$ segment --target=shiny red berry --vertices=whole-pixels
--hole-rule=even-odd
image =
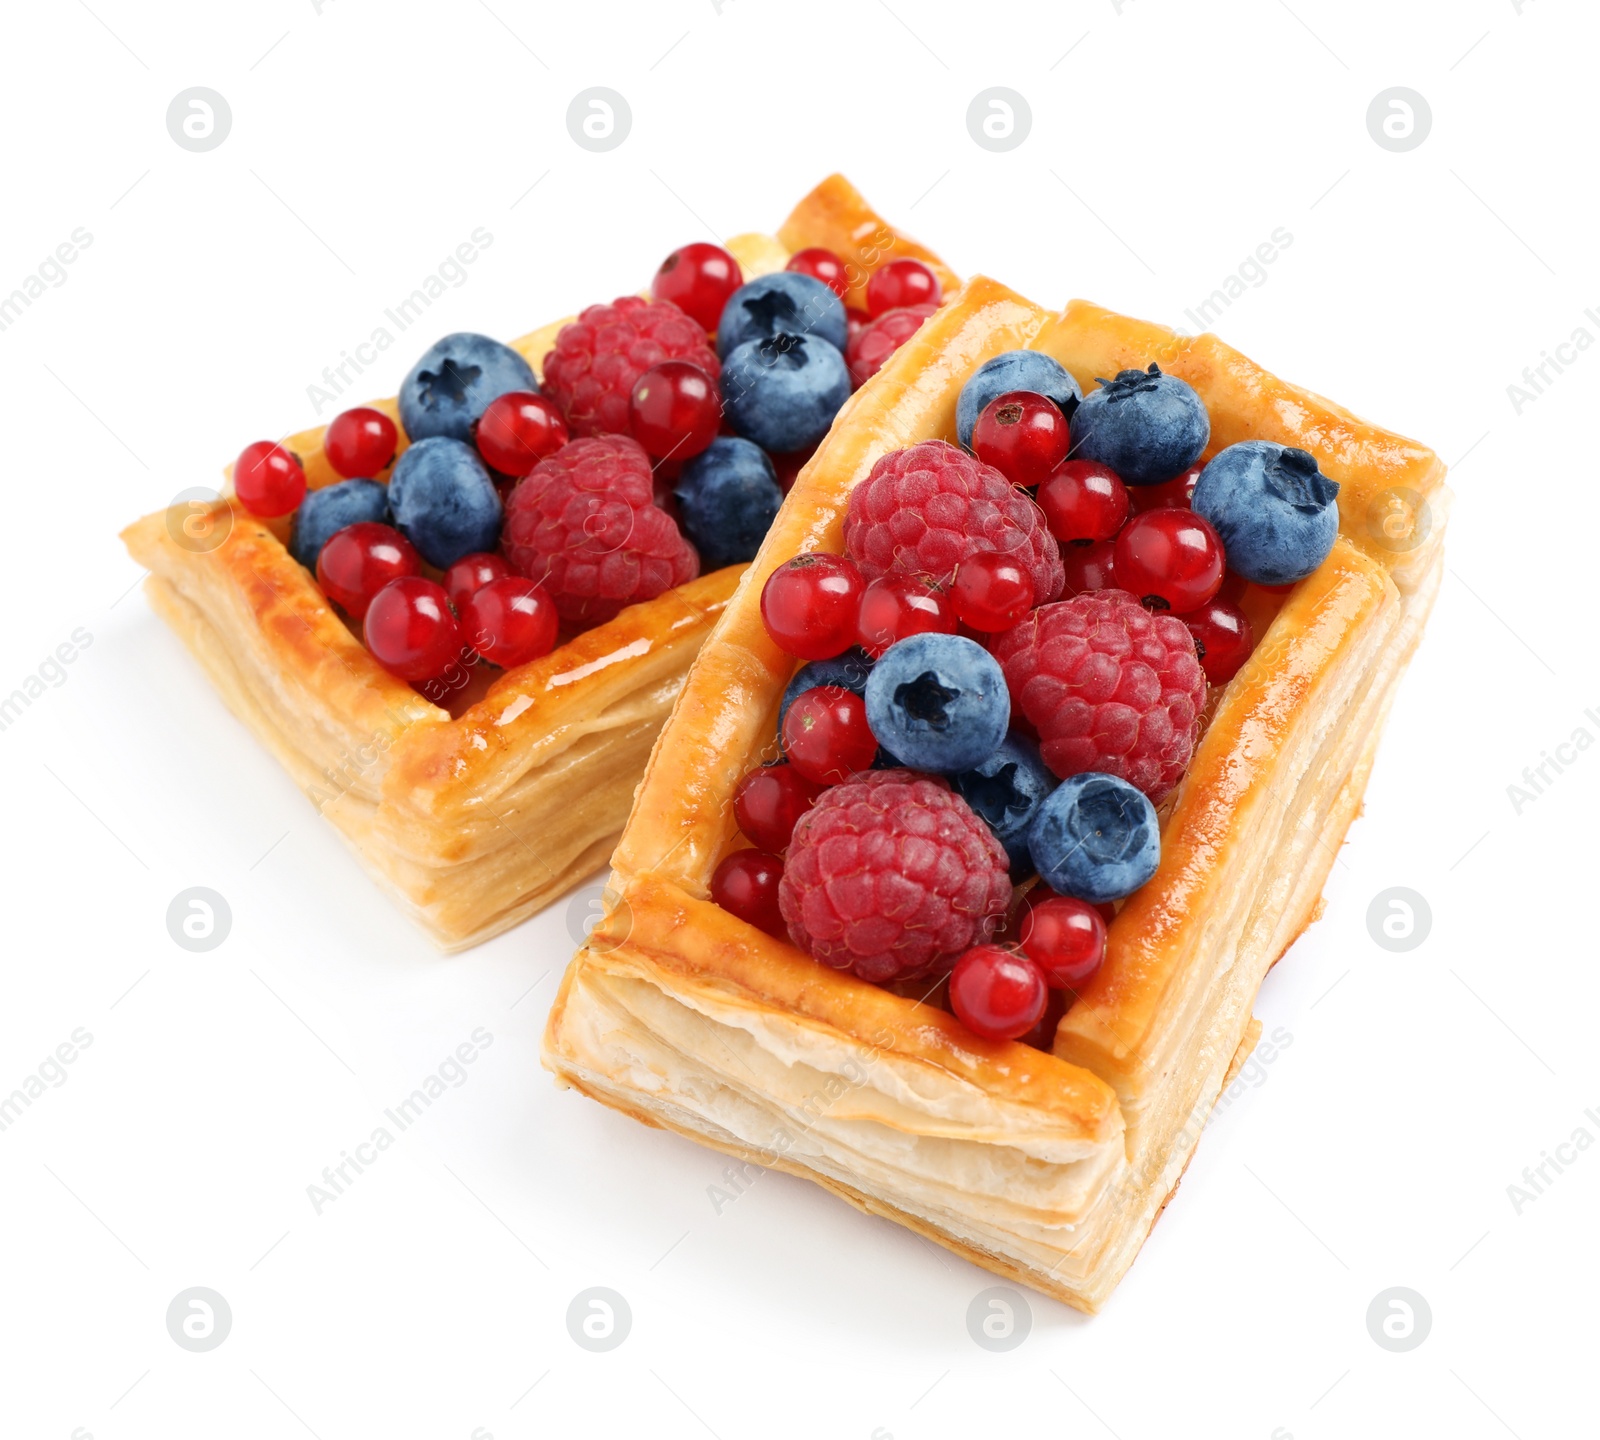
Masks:
[[[1058,406],[1044,396],[1023,390],[1000,394],[980,412],[972,433],[972,448],[978,459],[993,466],[1015,485],[1031,488],[1044,481],[1066,456],[1070,443],[1068,422]]]
[[[486,552],[479,552],[462,557],[444,572],[443,583],[452,605],[459,611],[466,600],[485,585],[512,574],[510,566],[500,554]]]
[[[438,678],[458,661],[463,639],[443,586],[418,575],[393,580],[375,595],[365,614],[364,635],[368,650],[390,672],[413,683]]]
[[[1160,508],[1189,508],[1193,492],[1203,465],[1197,462],[1194,466],[1171,480],[1156,485],[1129,487],[1129,497],[1133,510],[1137,512]]]
[[[793,254],[785,265],[786,270],[811,276],[825,284],[837,295],[843,298],[848,288],[847,269],[844,261],[834,252],[823,247],[808,247]]]
[[[793,558],[775,570],[764,585],[760,603],[763,621],[770,638],[785,652],[807,661],[837,656],[854,643],[860,599],[866,583],[854,563],[844,556],[822,552],[813,552]]]
[[[941,299],[941,285],[933,271],[921,261],[909,257],[890,261],[879,267],[869,279],[866,290],[868,313],[873,318],[877,318],[889,310],[923,304],[937,305]]]
[[[234,490],[239,502],[250,514],[265,518],[279,517],[294,512],[305,496],[307,485],[305,474],[297,457],[282,446],[273,441],[256,441],[245,447],[236,460],[233,473]]]
[[[918,305],[886,312],[881,317],[853,330],[847,343],[847,360],[853,384],[859,387],[872,378],[907,339],[916,332],[936,308],[931,305]]]
[[[1182,614],[1195,610],[1213,598],[1221,585],[1226,564],[1223,542],[1208,521],[1188,509],[1157,508],[1132,517],[1115,540],[1115,570],[1118,586],[1139,597],[1148,608]]]
[[[1210,685],[1221,685],[1233,678],[1253,651],[1255,640],[1250,620],[1237,605],[1215,599],[1192,612],[1181,617],[1195,639],[1200,662]]]
[[[780,912],[778,900],[779,885],[782,875],[782,862],[777,856],[760,850],[746,849],[729,854],[717,867],[710,882],[710,895],[713,902],[736,917],[780,939],[787,939],[787,929]]]
[[[475,440],[480,454],[490,468],[502,474],[519,478],[528,475],[539,461],[551,455],[568,441],[569,433],[565,420],[557,406],[544,396],[527,391],[513,391],[497,396],[488,406],[475,426]]]
[[[1069,595],[1118,587],[1120,583],[1115,574],[1115,543],[1110,539],[1096,542],[1074,542],[1062,545],[1061,551],[1065,575],[1065,593]]]
[[[323,592],[355,619],[362,619],[374,597],[394,579],[421,574],[421,558],[406,537],[389,525],[373,522],[356,522],[334,533],[324,545],[316,562],[317,581]]]
[[[1036,596],[1030,570],[1010,555],[994,551],[980,551],[959,564],[951,588],[951,595],[956,618],[974,631],[993,633],[1009,629],[1018,623],[1033,606]]]
[[[811,450],[770,455],[778,483],[783,493],[788,494],[801,470],[815,452],[814,446]]]
[[[975,947],[960,957],[950,975],[949,996],[955,1015],[976,1035],[989,1040],[1007,1040],[1022,1037],[1035,1026],[1043,1014],[1049,994],[1044,974],[1028,957],[992,944]]]
[[[1093,906],[1080,899],[1063,896],[1051,896],[1028,907],[1022,921],[1020,940],[1022,950],[1037,964],[1049,985],[1055,988],[1081,990],[1100,968],[1105,956],[1107,930],[1105,922]]]
[[[548,655],[555,645],[559,621],[554,602],[542,585],[520,576],[508,576],[490,581],[467,598],[461,607],[460,619],[466,643],[484,659],[497,666],[508,669]]]
[[[324,452],[331,467],[343,478],[371,478],[382,472],[394,459],[398,443],[398,430],[393,420],[384,412],[368,407],[355,407],[340,414],[328,425],[324,438]]]
[[[1067,991],[1051,989],[1048,993],[1046,1005],[1039,1021],[1027,1032],[1018,1038],[1020,1042],[1047,1052],[1052,1051],[1059,1025],[1074,997]]]
[[[681,461],[704,451],[718,435],[722,418],[721,393],[717,383],[706,372],[688,361],[668,360],[651,367],[634,383],[630,403],[630,424],[634,437],[652,457]]]
[[[738,261],[722,247],[704,242],[695,242],[676,249],[663,262],[652,281],[651,294],[655,300],[672,302],[698,322],[709,332],[717,329],[726,300],[745,282]]]
[[[1095,461],[1067,460],[1061,463],[1039,487],[1036,498],[1052,534],[1061,542],[1110,540],[1115,537],[1130,513],[1130,495],[1120,478],[1108,467]]]
[[[857,643],[875,659],[896,642],[918,633],[955,634],[956,619],[949,597],[942,587],[926,577],[897,574],[882,576],[868,584],[861,597],[857,622]]]
[[[785,757],[802,776],[820,785],[839,784],[851,775],[870,768],[877,755],[877,742],[868,725],[865,699],[839,686],[819,686],[802,693],[792,702],[784,718],[782,740]]]
[[[790,763],[779,763],[754,769],[741,781],[734,794],[734,813],[741,832],[759,848],[780,854],[787,848],[796,824],[822,793],[822,786],[806,777]]]

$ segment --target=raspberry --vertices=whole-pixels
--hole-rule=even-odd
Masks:
[[[926,575],[948,585],[962,560],[985,550],[1010,554],[1030,573],[1037,603],[1052,601],[1062,593],[1064,574],[1059,547],[1048,531],[1042,512],[1029,496],[1012,486],[997,470],[945,441],[931,440],[883,456],[851,494],[845,526],[846,547],[869,581],[889,572]]]
[[[779,904],[793,942],[825,964],[877,983],[948,967],[962,952],[991,938],[1012,896],[1005,852],[983,821],[944,781],[902,769],[867,771],[827,790],[795,826],[779,891]]]
[[[1014,706],[1037,728],[1043,760],[1059,778],[1095,770],[1123,778],[1158,804],[1180,780],[1192,756],[1207,688],[1192,636],[1179,618],[1149,613],[1125,590],[1108,589],[1085,593],[1031,612],[1016,628],[995,637],[989,648],[1004,672]]]
[[[544,357],[543,389],[561,407],[574,437],[630,433],[630,401],[633,387],[646,370],[668,359],[686,359],[716,381],[720,374],[720,362],[707,343],[706,330],[671,302],[623,296],[611,304],[592,305],[558,333],[555,348]]]
[[[546,586],[563,621],[587,627],[609,620],[627,605],[652,598],[698,575],[699,557],[668,514],[654,504],[650,461],[644,450],[630,437],[607,436],[574,440],[540,463],[515,487],[506,503],[501,548],[514,571]]]

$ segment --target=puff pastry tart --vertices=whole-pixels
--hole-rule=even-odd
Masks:
[[[814,446],[851,390],[933,304],[861,356],[843,301],[865,310],[870,281],[892,261],[913,262],[937,299],[957,281],[932,255],[888,225],[840,175],[803,198],[777,236],[751,234],[673,252],[644,299],[628,297],[538,329],[507,346],[477,335],[447,335],[419,361],[399,396],[343,413],[331,424],[245,449],[222,494],[146,516],[123,532],[128,551],[149,570],[146,593],[241,719],[345,838],[371,874],[445,951],[476,944],[534,913],[603,863],[615,846],[646,759],[695,654],[723,610],[782,496],[778,479]],[[725,408],[741,438],[717,436]]]
[[[1256,1039],[1252,1004],[1265,973],[1313,918],[1335,853],[1360,805],[1383,722],[1437,591],[1447,490],[1436,454],[1271,374],[1212,335],[1188,337],[1078,301],[1053,314],[982,276],[966,282],[852,399],[800,476],[700,652],[654,749],[614,862],[605,915],[567,971],[545,1035],[544,1062],[562,1082],[624,1112],[750,1162],[803,1176],[992,1270],[1092,1312],[1108,1297],[1174,1191],[1219,1093]],[[838,654],[821,581],[851,570],[896,596],[876,630],[861,599],[855,633],[880,659],[797,679],[798,656]],[[1039,484],[1038,510],[992,490],[991,468],[1059,460],[1063,418],[1074,457]],[[957,753],[998,714],[1018,757],[1008,770]],[[1019,611],[988,619],[1013,581],[1025,591]],[[1033,814],[1020,847],[1007,822],[1011,804]],[[1044,757],[1041,800],[1016,780]],[[953,633],[944,598],[987,644]],[[954,551],[939,526],[970,526]],[[1255,638],[1229,659],[1230,632]]]

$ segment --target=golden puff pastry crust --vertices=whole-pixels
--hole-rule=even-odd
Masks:
[[[640,774],[692,659],[739,582],[739,566],[707,575],[577,636],[544,658],[486,681],[478,678],[443,709],[379,666],[287,548],[288,521],[260,521],[225,498],[209,506],[180,506],[145,517],[122,534],[130,553],[151,572],[145,588],[152,605],[195,655],[229,705],[347,840],[374,879],[448,952],[478,943],[526,919],[606,862],[620,835]],[[832,176],[801,202],[778,238],[749,233],[728,242],[749,276],[781,268],[793,249],[815,244],[836,247],[866,273],[896,254],[927,254],[879,218],[842,176]],[[324,451],[325,425],[284,440],[301,458],[312,489],[338,481]],[[564,319],[525,335],[512,344],[538,371]],[[372,402],[398,421],[396,400]]]
[[[1382,725],[1437,588],[1446,491],[1436,455],[1273,376],[1210,335],[1192,339],[1076,301],[1054,316],[982,276],[960,289],[855,397],[805,471],[697,659],[654,752],[614,861],[604,919],[569,968],[545,1036],[544,1062],[561,1080],[622,1111],[749,1161],[809,1177],[862,1209],[888,1217],[997,1273],[1093,1312],[1110,1294],[1177,1186],[1216,1100],[1260,1033],[1250,1013],[1263,974],[1314,916],[1333,856],[1360,805]],[[1084,383],[1153,361],[1193,383],[1212,414],[1213,449],[1250,437],[1306,447],[1341,484],[1341,535],[1326,563],[1282,600],[1253,597],[1263,635],[1251,660],[1219,695],[1190,769],[1164,819],[1161,867],[1112,922],[1106,965],[1060,1024],[1052,1054],[975,1040],[950,1015],[828,969],[723,912],[706,899],[712,869],[737,838],[730,803],[736,781],[762,758],[793,663],[769,642],[759,617],[760,584],[793,553],[839,548],[847,495],[882,453],[931,437],[953,438],[955,398],[970,370],[993,354],[1026,345],[1056,356]]]

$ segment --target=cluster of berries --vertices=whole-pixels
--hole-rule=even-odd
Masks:
[[[1157,809],[1185,774],[1198,739],[1208,686],[1232,678],[1254,644],[1243,611],[1220,596],[1224,582],[1284,586],[1312,573],[1333,546],[1337,490],[1306,453],[1253,441],[1226,448],[1202,468],[1210,421],[1193,387],[1158,370],[1125,371],[1084,398],[1073,376],[1044,354],[1018,350],[989,361],[965,385],[956,411],[959,446],[932,440],[883,456],[850,495],[842,554],[804,553],[773,571],[760,598],[765,629],[776,647],[802,661],[780,704],[780,759],[748,774],[735,793],[734,814],[750,847],[727,855],[712,879],[712,898],[740,917],[869,982],[946,982],[949,1007],[978,1036],[1050,1044],[1061,1013],[1102,964],[1111,907],[1151,879],[1161,857]],[[1019,910],[1014,887],[1040,881]],[[1093,567],[1079,557],[1106,546]]]
[[[857,274],[827,249],[801,250],[784,271],[747,282],[734,255],[699,242],[672,252],[655,275],[650,300],[632,296],[590,307],[559,332],[539,382],[522,354],[481,334],[459,333],[441,338],[416,364],[400,389],[398,417],[365,406],[344,412],[328,426],[323,449],[340,481],[310,492],[300,459],[281,444],[264,440],[245,447],[234,467],[235,494],[244,510],[267,519],[293,515],[290,550],[362,631],[373,657],[437,701],[464,683],[476,661],[512,667],[550,652],[560,627],[588,628],[711,569],[751,560],[794,477],[853,388],[871,375],[939,302],[939,281],[921,261],[897,259],[877,268],[865,290],[870,314],[847,312],[842,299]]]

